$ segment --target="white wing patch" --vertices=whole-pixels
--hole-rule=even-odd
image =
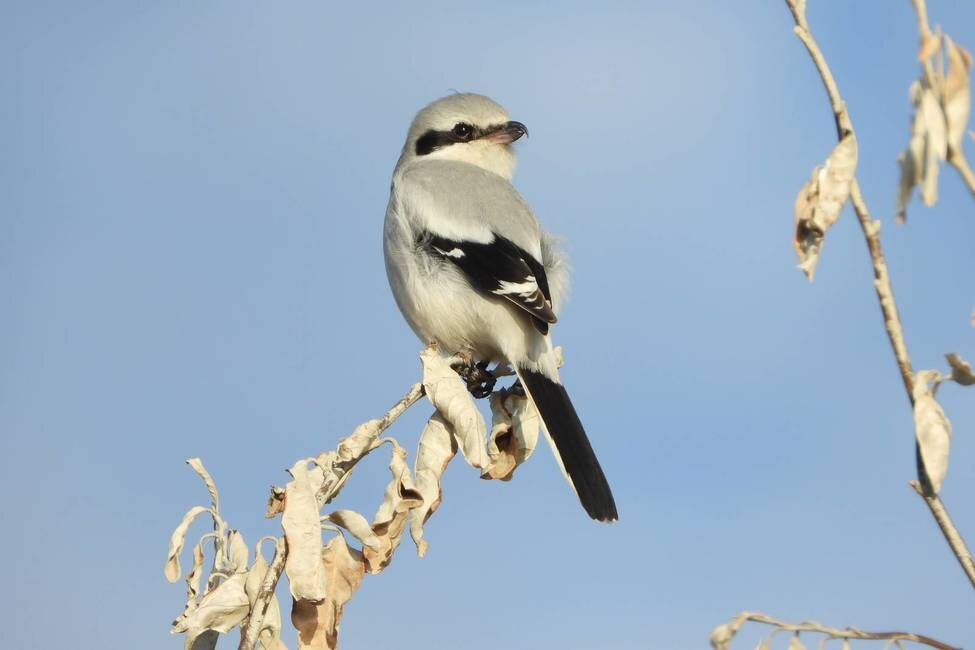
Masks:
[[[512,294],[517,295],[523,298],[531,298],[539,289],[534,276],[530,276],[522,282],[512,282],[503,280],[499,282],[499,287],[491,292],[500,295],[507,295]]]
[[[448,251],[435,247],[433,248],[442,255],[453,258],[458,259],[464,257],[465,254],[464,251],[456,247]]]

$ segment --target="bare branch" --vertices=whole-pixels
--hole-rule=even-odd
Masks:
[[[946,161],[953,166],[959,174],[967,187],[975,199],[975,172],[970,165],[961,149],[949,144]]]
[[[975,561],[964,540],[955,527],[942,502],[937,494],[926,494],[921,485],[918,481],[911,481],[910,485],[930,509],[932,515],[940,527],[945,538],[951,548],[963,570],[971,582],[975,585]]]
[[[379,419],[369,421],[359,428],[352,434],[362,433],[360,439],[347,457],[326,458],[331,452],[324,452],[318,456],[318,462],[324,464],[331,463],[339,472],[329,472],[330,467],[323,467],[326,477],[316,496],[320,506],[330,502],[344,485],[356,464],[370,452],[375,449],[380,435],[387,429],[407,410],[424,396],[425,392],[422,382],[412,385],[405,395],[399,400]],[[278,486],[272,486],[265,517],[272,518],[283,511],[284,503],[284,489]],[[337,473],[341,478],[334,478]]]
[[[831,640],[886,640],[890,644],[897,644],[901,641],[909,641],[940,650],[961,650],[955,647],[927,636],[909,632],[897,631],[868,632],[851,627],[839,628],[824,625],[815,621],[805,621],[798,623],[789,623],[759,612],[741,612],[728,623],[718,626],[711,634],[711,646],[717,650],[726,650],[731,640],[745,622],[749,621],[771,626],[782,632],[823,634],[824,638],[821,643]]]
[[[276,538],[275,547],[275,554],[263,580],[257,599],[251,610],[250,616],[246,626],[242,632],[238,650],[252,650],[259,639],[260,634],[268,607],[274,595],[276,587],[284,568],[287,551],[284,537]]]
[[[904,336],[903,328],[898,311],[880,238],[880,222],[871,217],[858,183],[855,177],[851,186],[850,199],[866,241],[874,273],[874,286],[884,320],[885,328],[908,397],[913,409],[914,401],[914,375]],[[840,92],[826,60],[812,34],[806,21],[804,0],[785,0],[796,24],[794,30],[807,49],[823,82],[833,113],[839,140],[849,132],[854,132],[853,126]],[[923,464],[918,460],[920,493],[925,500],[951,549],[962,566],[971,583],[975,588],[975,571],[971,570],[971,554],[953,523],[944,505],[931,488],[924,471]],[[928,32],[926,12],[923,6],[923,0],[915,0],[922,35]]]

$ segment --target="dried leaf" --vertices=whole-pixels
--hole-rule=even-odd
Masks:
[[[363,550],[367,570],[375,575],[387,566],[393,553],[400,543],[402,534],[410,509],[422,505],[422,497],[415,487],[405,461],[406,451],[390,438],[393,449],[389,466],[392,477],[385,490],[383,502],[377,511],[372,524],[372,528],[379,541],[378,551],[365,546]]]
[[[514,469],[528,458],[533,452],[537,443],[541,421],[533,402],[525,397],[519,395],[496,392],[490,398],[492,413],[492,430],[488,446],[488,454],[492,463],[483,474],[482,478],[510,480]]]
[[[896,223],[902,224],[906,222],[906,209],[914,189],[919,181],[921,168],[915,154],[913,146],[914,141],[913,137],[906,150],[899,155],[897,160],[900,172],[896,204],[896,214],[895,219]]]
[[[830,154],[824,166],[814,169],[811,179],[804,185],[797,196],[795,204],[795,234],[793,244],[800,260],[799,267],[812,282],[826,232],[837,219],[849,196],[851,183],[855,175],[857,160],[857,142],[854,134],[850,133],[843,137]]]
[[[316,488],[309,476],[308,459],[297,461],[290,471],[294,479],[285,486],[286,494],[282,525],[287,543],[288,551],[285,567],[292,596],[297,600],[321,601],[325,596],[324,575],[320,559],[322,550],[321,527],[319,509],[315,494]]]
[[[912,123],[911,138],[907,148],[898,159],[901,169],[897,206],[897,221],[903,223],[906,219],[906,206],[914,187],[920,185],[923,202],[930,208],[937,202],[937,178],[940,164],[947,156],[947,132],[944,112],[935,90],[926,83],[914,82],[911,87],[910,94],[915,110]]]
[[[806,650],[804,646],[801,641],[798,632],[791,637],[788,645],[786,650]]]
[[[975,373],[969,363],[957,354],[952,353],[944,355],[952,369],[952,379],[958,384],[967,386],[975,384]]]
[[[973,62],[971,54],[956,44],[946,36],[948,68],[944,84],[944,98],[943,105],[947,128],[947,145],[956,149],[961,148],[971,107],[970,74]]]
[[[274,517],[278,514],[282,513],[284,509],[285,497],[285,490],[278,486],[271,486],[268,502],[266,508],[265,517],[269,519]]]
[[[194,560],[193,567],[186,577],[187,591],[187,602],[185,612],[195,609],[197,605],[197,598],[199,593],[200,581],[204,556],[202,541],[193,547],[193,556]]]
[[[718,626],[713,629],[709,636],[709,642],[714,650],[728,650],[731,641],[737,632],[737,627],[729,623],[725,623]]]
[[[466,461],[472,466],[480,470],[489,464],[485,445],[486,425],[465,383],[450,366],[450,361],[442,357],[434,347],[429,347],[420,354],[423,370],[423,383],[427,396],[451,427],[458,441],[459,447]]]
[[[325,601],[316,605],[298,601],[294,603],[292,611],[292,622],[298,632],[298,645],[299,649],[332,650],[336,648],[340,619],[345,605],[359,587],[364,574],[364,563],[362,555],[356,549],[349,549],[341,535],[329,540],[322,555],[322,563],[328,586],[328,592]]]
[[[207,630],[225,633],[235,626],[240,624],[249,612],[249,602],[244,589],[247,573],[239,573],[232,576],[204,595],[199,604],[192,612],[180,616],[173,624],[171,633],[186,633],[188,641]]]
[[[200,458],[189,458],[186,462],[200,477],[204,482],[210,494],[212,507],[214,511],[219,512],[219,495],[214,481],[209,473],[204,466]]]
[[[438,410],[429,419],[420,435],[415,464],[415,487],[422,498],[422,504],[411,510],[410,532],[419,556],[423,558],[428,545],[423,538],[423,525],[439,506],[441,499],[440,479],[447,465],[456,453],[457,446],[450,426]]]
[[[379,549],[379,541],[372,529],[368,521],[360,513],[350,510],[337,510],[327,515],[326,519],[348,531],[366,546],[378,551]]]
[[[236,529],[230,532],[227,546],[228,550],[228,557],[227,572],[232,573],[246,572],[249,561],[249,550],[242,535]]]
[[[272,596],[264,616],[258,636],[258,640],[264,650],[275,650],[280,644],[281,621],[280,606],[276,596]],[[269,566],[262,553],[258,544],[255,554],[255,561],[248,571],[245,583],[245,592],[248,598],[249,606],[252,614],[264,580],[266,576]]]
[[[915,431],[923,466],[935,495],[939,492],[947,471],[949,455],[950,438],[952,434],[950,423],[931,391],[930,383],[938,378],[939,374],[932,370],[924,370],[916,373],[913,388]]]
[[[181,572],[179,557],[185,543],[185,538],[187,530],[195,518],[199,515],[206,512],[212,512],[210,508],[199,506],[195,506],[186,513],[181,521],[172,534],[169,546],[168,557],[164,570],[164,574],[167,580],[171,583],[179,579]]]
[[[351,471],[358,462],[382,443],[377,439],[382,430],[382,419],[373,419],[361,424],[346,438],[341,439],[336,450],[321,453],[316,459],[316,463],[323,471],[323,482],[317,494],[319,505],[323,506],[337,497],[351,474]]]
[[[917,158],[921,165],[921,177],[919,181],[921,188],[922,198],[926,206],[931,207],[937,202],[937,178],[939,165],[947,156],[947,135],[945,117],[942,109],[931,89],[925,89],[921,91],[920,106],[917,115],[921,117],[920,134],[920,141],[921,149]],[[919,129],[916,123],[915,132]]]
[[[348,437],[341,440],[338,447],[338,454],[339,458],[346,461],[361,456],[364,450],[370,446],[376,439],[380,432],[381,419],[373,419],[359,425]]]

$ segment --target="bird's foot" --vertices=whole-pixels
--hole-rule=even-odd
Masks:
[[[451,366],[465,382],[468,390],[475,398],[480,399],[489,396],[494,390],[497,380],[496,376],[488,369],[488,361],[476,362],[471,353],[462,353],[457,356],[457,361]]]

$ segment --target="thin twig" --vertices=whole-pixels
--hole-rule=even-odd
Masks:
[[[286,544],[284,537],[276,538],[275,549],[275,554],[267,570],[255,603],[251,610],[250,617],[242,634],[238,650],[252,650],[259,639],[267,609],[274,595],[276,587],[284,568],[287,551]]]
[[[341,478],[335,480],[335,474],[331,472],[326,472],[324,481],[316,496],[320,506],[327,504],[345,484],[356,464],[370,452],[374,449],[380,435],[387,429],[407,410],[425,395],[425,390],[422,383],[416,383],[410,387],[406,394],[391,407],[378,422],[372,433],[369,443],[361,447],[359,453],[351,458],[343,459],[337,462],[341,464],[342,469]],[[265,515],[269,519],[283,512],[285,495],[284,489],[278,486],[271,486],[271,491]]]
[[[412,385],[405,395],[385,413],[381,419],[378,429],[377,437],[390,426],[409,408],[424,396],[425,392],[422,382]]]
[[[844,628],[837,628],[824,625],[815,621],[805,621],[798,623],[789,623],[759,612],[742,612],[725,625],[723,631],[727,633],[719,638],[726,648],[728,643],[742,625],[749,621],[772,626],[782,631],[795,633],[806,632],[826,635],[826,640],[842,639],[857,640],[887,640],[891,643],[902,641],[910,641],[941,650],[960,650],[960,649],[927,636],[910,632],[896,631],[869,632],[850,627]],[[716,633],[712,633],[713,640]]]
[[[851,183],[850,199],[866,241],[874,273],[874,285],[884,320],[885,328],[908,398],[913,408],[914,401],[913,396],[914,376],[880,238],[880,222],[871,217],[856,178]],[[853,132],[853,126],[840,92],[826,60],[808,27],[805,14],[805,0],[785,0],[796,22],[794,31],[807,48],[824,84],[834,115],[838,138],[842,139],[848,132]],[[930,509],[952,551],[963,568],[973,587],[975,587],[975,569],[972,565],[971,554],[940,499],[929,486],[918,484],[919,492]],[[927,28],[926,10],[922,6],[919,12],[919,22],[923,16],[922,31]],[[918,462],[920,479],[925,480],[922,463]],[[915,7],[923,4],[923,0],[915,0]]]
[[[929,508],[933,517],[940,527],[945,538],[951,548],[963,570],[975,586],[975,561],[964,540],[959,534],[946,510],[944,505],[937,494],[926,494],[918,481],[911,481],[910,485],[924,501]]]
[[[975,173],[969,164],[961,149],[949,144],[946,158],[947,162],[953,166],[959,174],[969,190],[975,198]]]
[[[341,466],[342,470],[339,478],[335,479],[335,473],[326,471],[324,482],[316,495],[319,505],[323,506],[328,503],[336,496],[350,476],[355,466],[379,444],[381,434],[387,429],[408,409],[425,395],[425,390],[422,383],[413,384],[405,395],[384,414],[374,429],[370,430],[371,438],[368,443],[361,448],[359,453],[352,458],[337,460],[332,459],[336,466]]]

